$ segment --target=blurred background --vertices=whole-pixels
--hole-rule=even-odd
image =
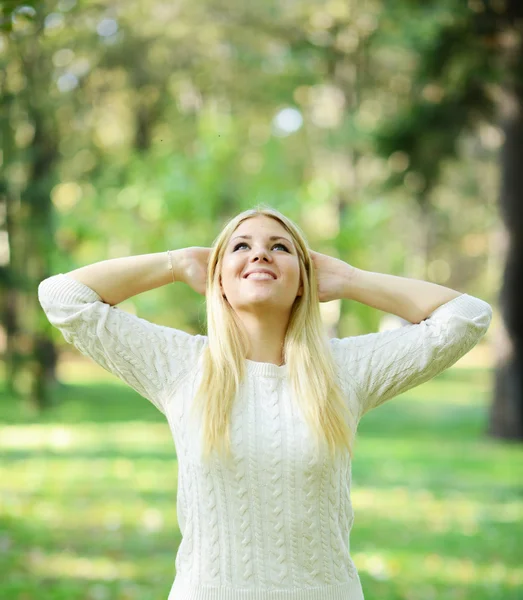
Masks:
[[[105,259],[190,246],[210,246],[228,218],[263,201],[283,212],[303,227],[311,247],[363,269],[428,280],[485,299],[495,310],[490,329],[478,346],[443,374],[373,411],[361,422],[353,470],[353,502],[356,516],[349,545],[367,597],[385,600],[514,600],[523,598],[523,320],[520,313],[523,266],[523,6],[516,0],[266,0],[258,3],[235,0],[48,0],[36,2],[3,1],[0,7],[0,598],[11,600],[156,600],[167,597],[175,573],[174,561],[180,538],[176,515],[177,454],[165,419],[154,406],[75,350],[50,326],[37,300],[37,285],[44,278]],[[133,297],[118,307],[154,322],[196,333],[205,332],[205,299],[180,283]],[[333,301],[320,306],[329,336],[358,335],[403,325],[399,319],[356,302]]]

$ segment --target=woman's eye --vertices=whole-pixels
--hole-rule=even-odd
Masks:
[[[278,243],[276,244],[272,247],[276,246],[280,246],[286,250],[287,251],[288,251],[287,247],[283,244],[282,243]]]
[[[242,246],[247,246],[249,245],[245,242],[242,242],[235,245],[234,250],[235,251]],[[272,248],[273,248],[277,246],[284,248],[284,250],[288,252],[288,248],[283,244],[281,243],[277,243],[272,246]]]

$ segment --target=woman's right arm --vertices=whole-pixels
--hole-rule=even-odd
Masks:
[[[173,275],[170,268],[168,252],[163,252],[146,254],[103,260],[71,271],[66,274],[97,292],[104,302],[112,306],[120,303],[135,295],[148,291],[173,282]],[[181,272],[181,264],[184,258],[184,248],[170,251],[175,281],[182,281]]]
[[[181,330],[153,323],[121,309],[116,304],[134,295],[172,281],[167,252],[102,261],[67,273],[54,275],[40,282],[38,289],[39,301],[50,323],[60,331],[67,342],[74,345],[79,351],[122,380],[151,402],[165,415],[166,404],[183,375],[194,367],[207,340],[206,336],[189,334]],[[197,290],[201,288],[205,278],[208,249],[194,248],[184,254],[180,251],[172,251],[174,276]]]

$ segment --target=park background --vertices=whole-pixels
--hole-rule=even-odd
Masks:
[[[209,246],[228,218],[261,202],[277,208],[302,226],[312,248],[367,270],[427,280],[485,299],[495,310],[490,329],[476,348],[443,374],[372,412],[360,423],[351,490],[356,518],[351,534],[351,551],[367,597],[388,600],[515,600],[523,598],[523,403],[520,298],[523,180],[523,9],[516,0],[327,0],[201,1],[174,0],[48,0],[36,2],[6,1],[0,7],[0,598],[11,600],[155,600],[168,597],[180,535],[176,518],[177,455],[164,417],[147,401],[68,345],[46,320],[37,298],[37,286],[44,278],[105,259],[193,246]],[[178,282],[129,299],[118,307],[154,322],[197,333],[205,328],[205,299]],[[398,319],[356,302],[334,301],[320,306],[329,336],[358,335],[401,325]]]

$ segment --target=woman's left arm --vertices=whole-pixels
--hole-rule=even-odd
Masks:
[[[402,327],[364,335],[330,339],[330,345],[340,367],[340,373],[352,387],[358,400],[359,409],[358,418],[392,398],[425,382],[447,369],[474,347],[485,334],[492,319],[492,308],[484,300],[438,285],[423,281],[360,270],[332,257],[315,253],[312,256],[316,269],[319,301],[327,301],[339,298],[353,299],[384,311],[401,317],[410,322]]]
[[[435,309],[461,295],[461,292],[427,281],[374,272],[353,268],[347,278],[343,294],[343,298],[357,301],[402,318],[412,323],[418,324],[429,316]]]
[[[339,259],[312,251],[311,256],[316,269],[316,275],[318,282],[318,291],[320,303],[335,299],[348,299],[357,301],[387,313],[393,314],[413,323],[420,323],[438,307],[463,294],[462,293],[435,283],[387,274],[368,271],[357,268]]]

